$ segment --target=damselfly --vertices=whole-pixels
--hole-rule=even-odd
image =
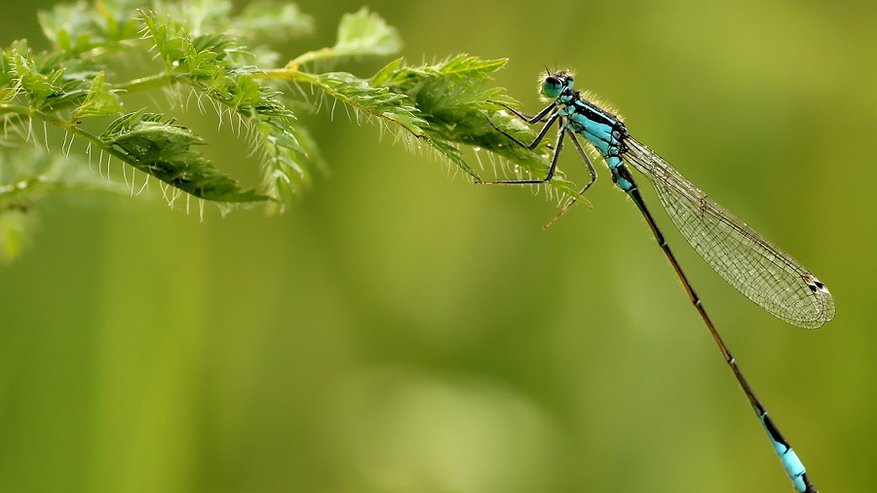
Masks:
[[[813,493],[817,491],[808,477],[804,465],[777,427],[745,378],[730,351],[718,332],[648,209],[627,164],[651,181],[663,206],[673,222],[691,245],[721,277],[768,312],[789,323],[804,328],[818,328],[833,318],[835,311],[833,299],[826,286],[800,264],[722,208],[649,148],[632,138],[620,118],[573,89],[574,77],[568,70],[544,75],[541,85],[541,94],[552,102],[532,118],[506,105],[506,109],[529,124],[546,121],[531,144],[525,144],[504,130],[494,127],[519,146],[534,150],[556,122],[558,131],[548,174],[542,179],[495,181],[491,184],[538,184],[550,181],[554,175],[565,138],[569,138],[588,167],[591,179],[578,194],[582,196],[596,180],[596,171],[577,137],[582,137],[596,149],[608,166],[614,183],[629,196],[645,218],[654,236],[682,283],[688,295],[756,413],[796,490],[801,493]],[[552,222],[575,202],[574,197],[558,213]]]

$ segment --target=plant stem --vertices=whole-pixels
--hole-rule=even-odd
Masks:
[[[67,121],[52,114],[32,109],[23,105],[0,105],[0,114],[16,113],[31,118],[36,118],[80,137],[92,143],[105,152],[128,164],[132,164],[127,155],[107,145],[99,136],[81,128],[75,122]]]
[[[298,72],[299,67],[305,64],[323,59],[332,58],[336,56],[335,49],[331,47],[327,47],[321,49],[307,52],[297,57],[288,63],[286,67],[287,69]]]
[[[305,72],[299,71],[297,66],[293,66],[294,62],[290,62],[285,68],[269,69],[252,73],[253,78],[258,80],[261,79],[287,81],[299,81],[314,84],[318,84],[318,78],[312,74]]]
[[[122,89],[131,92],[136,92],[161,87],[168,85],[176,80],[178,76],[165,72],[141,78],[114,85],[114,89]]]

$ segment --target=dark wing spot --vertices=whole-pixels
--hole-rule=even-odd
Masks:
[[[801,277],[805,282],[810,290],[814,293],[820,292],[829,292],[825,285],[811,274],[806,274]]]

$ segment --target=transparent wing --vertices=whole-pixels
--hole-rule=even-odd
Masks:
[[[747,297],[775,316],[791,324],[805,328],[818,328],[833,318],[835,313],[833,297],[825,286],[800,264],[722,208],[651,150],[634,139],[626,137],[624,141],[627,146],[624,156],[631,166],[648,177],[655,187],[662,204],[676,226],[691,245],[718,274]]]

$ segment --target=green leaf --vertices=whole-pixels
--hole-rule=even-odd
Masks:
[[[100,140],[119,158],[138,169],[172,186],[199,198],[223,202],[246,202],[266,200],[268,198],[249,190],[242,190],[235,181],[223,175],[192,147],[203,142],[187,128],[172,121],[162,121],[161,115],[139,111],[127,114],[114,121],[100,136]]]
[[[397,31],[386,23],[380,16],[369,12],[364,6],[358,12],[344,15],[338,27],[337,39],[334,46],[304,53],[287,64],[287,68],[297,72],[301,67],[313,62],[329,59],[376,55],[378,56],[394,54],[400,50],[402,43]]]
[[[285,108],[280,98],[280,93],[254,77],[251,69],[237,64],[231,54],[240,50],[233,39],[223,34],[205,34],[192,38],[181,25],[161,18],[157,13],[143,11],[141,17],[157,49],[162,55],[169,70],[176,75],[176,80],[187,84],[219,103],[248,118],[255,115],[293,117],[292,112]]]
[[[6,103],[15,98],[19,91],[20,87],[17,82],[17,74],[15,70],[14,65],[12,50],[4,50],[0,55],[0,104]]]
[[[47,101],[51,98],[63,95],[64,93],[60,85],[60,82],[63,75],[63,69],[59,68],[52,70],[48,73],[43,73],[37,68],[34,60],[27,55],[16,52],[12,60],[15,72],[18,76],[20,86],[29,98],[32,106],[36,109],[40,109],[48,105]]]
[[[103,72],[99,72],[94,78],[82,104],[72,112],[72,119],[83,119],[107,116],[118,113],[122,111],[122,105],[117,94],[111,91],[105,82],[105,76]]]
[[[259,38],[265,38],[280,41],[313,33],[314,27],[314,22],[312,17],[301,12],[297,5],[293,3],[279,3],[268,0],[258,0],[247,5],[239,16],[233,19],[230,26],[234,34],[244,37]]]
[[[74,3],[54,5],[51,11],[38,11],[38,19],[44,35],[58,48],[64,51],[80,53],[90,49],[99,43],[94,39],[95,35],[92,31],[92,11],[83,0]]]
[[[255,145],[260,152],[263,163],[265,185],[270,195],[281,200],[283,204],[290,203],[303,188],[310,183],[310,171],[307,165],[310,151],[316,153],[310,140],[302,138],[303,130],[292,127],[290,119],[280,117],[264,118],[258,123]]]
[[[352,108],[356,112],[380,119],[414,136],[427,144],[472,176],[478,178],[475,172],[463,158],[461,152],[445,139],[432,132],[427,121],[411,99],[407,95],[392,91],[386,87],[375,87],[365,80],[348,73],[334,72],[314,76],[310,81],[320,87],[330,96]]]
[[[125,40],[139,38],[139,24],[136,17],[136,9],[143,6],[144,0],[101,0],[97,8],[92,10],[94,28],[105,40],[104,46],[113,49],[120,48],[115,43]]]
[[[417,137],[422,137],[425,133],[422,127],[426,126],[426,121],[421,118],[417,109],[406,95],[392,92],[388,88],[372,86],[367,80],[361,79],[351,74],[342,72],[331,72],[314,76],[314,82],[329,95],[348,105],[355,110],[364,112],[369,115],[377,117],[399,126]]]
[[[377,85],[394,86],[410,86],[412,82],[433,78],[454,78],[458,80],[483,81],[490,80],[495,72],[503,67],[507,63],[507,59],[501,59],[485,60],[478,57],[461,54],[436,64],[416,66],[406,66],[403,59],[395,60],[377,72],[372,78],[372,83]]]
[[[72,106],[78,106],[86,97],[93,78],[98,74],[93,61],[85,58],[71,57],[64,51],[32,53],[25,42],[17,42],[4,52],[0,81],[6,81],[5,87],[0,87],[0,99],[9,101],[19,94],[26,96],[28,106],[35,111],[49,109],[56,111]]]
[[[70,55],[83,55],[88,51],[100,47],[116,50],[122,48],[116,42],[137,37],[136,23],[133,17],[135,7],[141,6],[142,2],[135,0],[103,0],[98,4],[98,8],[90,8],[85,1],[80,0],[70,4],[56,4],[51,10],[38,12],[38,19],[43,32],[56,48]]]
[[[358,12],[344,15],[338,27],[337,41],[333,49],[338,56],[357,56],[374,55],[383,56],[395,54],[401,49],[401,39],[395,29],[387,24],[381,17],[376,14],[369,12],[367,8],[363,7]]]
[[[194,50],[189,40],[183,36],[184,30],[179,24],[161,19],[158,14],[154,11],[144,9],[139,12],[139,16],[146,29],[146,33],[154,40],[155,47],[164,61],[167,68],[170,69],[174,68],[187,54],[191,54]]]

